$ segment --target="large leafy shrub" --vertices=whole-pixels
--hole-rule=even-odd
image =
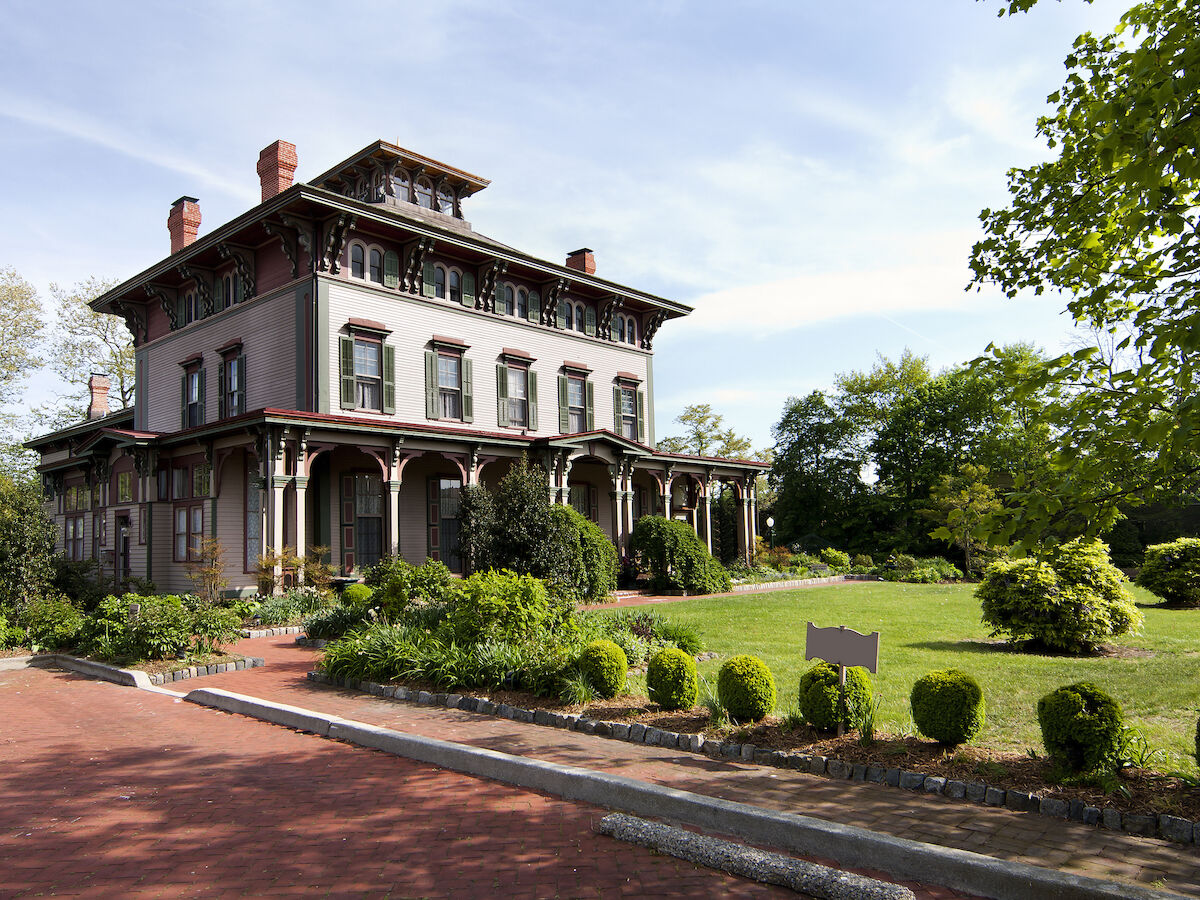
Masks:
[[[356,604],[334,606],[311,615],[304,622],[305,635],[310,639],[318,640],[332,640],[338,638],[368,622],[370,612],[368,607]]]
[[[583,602],[598,602],[604,600],[616,588],[618,559],[615,547],[599,527],[570,506],[554,505],[550,509],[550,524],[552,532],[563,546],[561,568],[552,574],[550,579],[563,587],[574,597]]]
[[[0,650],[8,650],[15,647],[24,646],[28,639],[25,629],[17,625],[9,623],[8,616],[0,611]]]
[[[850,667],[846,669],[845,695],[845,708],[841,707],[838,666],[821,660],[801,676],[798,693],[798,709],[805,720],[815,728],[826,731],[836,729],[840,718],[843,725],[849,727],[855,719],[855,711],[869,707],[872,702],[873,691],[866,670],[860,667]]]
[[[718,701],[734,721],[758,721],[772,712],[776,704],[777,694],[775,681],[767,665],[759,658],[745,654],[732,657],[723,664],[718,674]]]
[[[81,645],[87,653],[109,660],[134,662],[185,656],[191,651],[204,653],[213,652],[221,645],[235,639],[240,629],[240,618],[234,611],[174,595],[148,596],[126,594],[122,596],[109,595],[101,602],[81,630]]]
[[[1059,688],[1039,700],[1037,714],[1046,750],[1056,762],[1073,772],[1089,772],[1112,766],[1118,754],[1124,721],[1122,710],[1115,700],[1092,683],[1081,682]]]
[[[655,590],[681,590],[691,594],[707,594],[730,590],[732,585],[729,573],[709,553],[692,528],[685,523],[656,516],[644,516],[635,525],[631,540],[631,548],[640,555],[651,576],[651,588]]]
[[[332,601],[330,595],[311,587],[303,586],[290,589],[283,594],[279,595],[261,597],[249,610],[251,617],[257,620],[256,624],[267,627],[297,624],[310,615],[328,607]]]
[[[691,709],[695,704],[698,694],[698,679],[695,661],[691,655],[677,648],[663,648],[651,657],[647,670],[647,683],[649,699],[658,704],[665,710]]]
[[[1200,605],[1200,538],[1181,538],[1171,542],[1147,546],[1144,552],[1144,561],[1137,577],[1138,584],[1172,604]]]
[[[977,681],[968,674],[956,669],[930,671],[915,682],[910,695],[910,703],[915,724],[920,733],[945,745],[956,746],[967,742],[982,729],[985,719],[985,704],[982,691]]]
[[[362,609],[371,605],[375,594],[372,588],[364,584],[355,583],[346,586],[341,595],[341,603],[346,607]]]
[[[614,697],[625,688],[628,670],[628,661],[624,652],[617,644],[607,640],[597,640],[586,645],[580,655],[579,664],[580,671],[600,697],[607,699]]]
[[[83,613],[62,596],[51,594],[33,597],[22,606],[18,624],[26,630],[30,644],[42,648],[61,650],[74,648],[86,619]]]
[[[6,475],[0,475],[0,606],[18,609],[28,602],[44,595],[50,586],[54,575],[53,558],[55,535],[54,525],[44,511],[40,484],[34,481],[16,481]]]
[[[534,577],[504,570],[473,574],[462,582],[461,595],[451,610],[449,619],[456,641],[472,643],[491,638],[520,638],[531,634],[542,625],[551,614],[550,600],[544,583]]]
[[[1084,542],[1076,540],[1058,547],[1047,559],[1002,559],[990,565],[975,593],[982,603],[982,622],[992,627],[992,635],[1007,635],[1014,640],[1031,639],[1049,647],[1071,653],[1087,652],[1105,639],[1138,631],[1142,618],[1124,584],[1124,575],[1110,563],[1106,546],[1100,541]]]
[[[819,555],[822,562],[831,568],[836,570],[849,568],[851,564],[851,559],[848,553],[829,547],[821,550]]]

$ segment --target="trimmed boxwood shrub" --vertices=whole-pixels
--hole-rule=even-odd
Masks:
[[[651,588],[655,590],[682,590],[690,594],[706,594],[731,590],[732,583],[728,572],[708,551],[693,529],[687,523],[656,516],[643,516],[635,525],[631,540],[631,548],[638,553],[651,576]]]
[[[777,696],[775,680],[766,664],[759,658],[745,654],[732,657],[723,664],[718,675],[718,701],[734,721],[758,721],[773,711]]]
[[[957,669],[931,671],[915,682],[910,695],[910,703],[915,724],[920,733],[945,745],[956,746],[967,742],[982,730],[985,719],[985,704],[982,691],[977,681],[970,675]]]
[[[799,683],[798,708],[803,717],[815,728],[827,731],[836,729],[839,717],[839,671],[836,665],[821,660],[802,676]],[[865,668],[849,666],[846,670],[846,709],[842,724],[850,728],[854,719],[852,711],[869,707],[873,697],[873,690]]]
[[[579,668],[583,675],[601,697],[607,699],[617,696],[625,686],[628,670],[628,659],[621,647],[609,640],[597,640],[586,645],[580,655]]]
[[[1075,540],[1056,548],[1048,559],[1002,559],[990,565],[975,593],[981,601],[983,622],[992,627],[992,635],[1008,635],[1012,640],[1033,639],[1048,647],[1070,653],[1087,653],[1105,639],[1138,631],[1143,619],[1126,587],[1122,573],[1111,564],[1106,545],[1099,541],[1083,542]]]
[[[341,600],[344,605],[348,607],[360,608],[369,606],[372,601],[375,592],[368,585],[356,583],[347,586],[343,591],[341,596]]]
[[[1052,758],[1073,772],[1089,772],[1111,766],[1115,761],[1120,743],[1124,721],[1122,710],[1116,700],[1090,682],[1082,682],[1058,688],[1038,701],[1037,713],[1045,748]]]
[[[1195,606],[1200,604],[1200,538],[1181,538],[1172,542],[1148,546],[1145,550],[1143,564],[1137,576],[1137,583],[1168,602]]]
[[[647,671],[648,698],[666,710],[690,709],[695,705],[698,694],[698,679],[695,661],[691,655],[677,648],[664,648],[651,657]]]

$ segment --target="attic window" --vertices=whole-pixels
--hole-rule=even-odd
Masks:
[[[447,215],[453,215],[454,211],[454,197],[448,186],[442,184],[437,191],[437,210]]]

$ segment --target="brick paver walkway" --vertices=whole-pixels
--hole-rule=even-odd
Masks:
[[[602,811],[196,706],[165,695],[107,684],[60,672],[29,669],[0,674],[0,898],[35,896],[122,897],[253,897],[292,894],[319,897],[756,897],[794,894],[707,870],[593,833]],[[277,666],[276,675],[306,668],[307,657],[299,667]],[[273,662],[290,655],[268,647]],[[214,686],[228,680],[216,676],[203,682]]]
[[[203,684],[301,706],[399,730],[587,768],[602,770],[700,793],[864,827],[902,837],[1112,880],[1127,880],[1190,894],[1200,894],[1200,874],[1196,849],[1029,813],[1018,813],[880,785],[845,782],[793,771],[709,759],[699,754],[623,742],[467,712],[394,701],[319,685],[303,680],[320,654],[295,646],[293,638],[268,638],[243,642],[239,652],[266,657],[267,667],[211,677],[189,685]]]

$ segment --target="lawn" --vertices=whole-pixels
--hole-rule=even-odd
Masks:
[[[1148,608],[1155,598],[1141,589],[1131,588],[1146,617],[1143,632],[1116,642],[1123,655],[1084,659],[1015,653],[993,642],[981,621],[973,585],[925,585],[865,583],[715,598],[696,598],[658,608],[669,619],[693,625],[721,658],[700,664],[700,671],[714,687],[720,660],[736,653],[750,653],[763,658],[777,678],[780,712],[795,708],[798,678],[812,663],[803,660],[806,622],[824,626],[842,625],[865,633],[881,631],[879,673],[872,677],[877,694],[882,695],[881,730],[900,732],[913,729],[907,698],[914,680],[932,669],[956,667],[971,673],[983,687],[987,705],[987,725],[977,744],[1002,750],[1042,750],[1035,710],[1037,700],[1055,687],[1089,679],[1118,699],[1130,721],[1143,729],[1152,746],[1168,750],[1170,761],[1159,761],[1155,768],[1197,771],[1192,755],[1200,695],[1200,610]]]

